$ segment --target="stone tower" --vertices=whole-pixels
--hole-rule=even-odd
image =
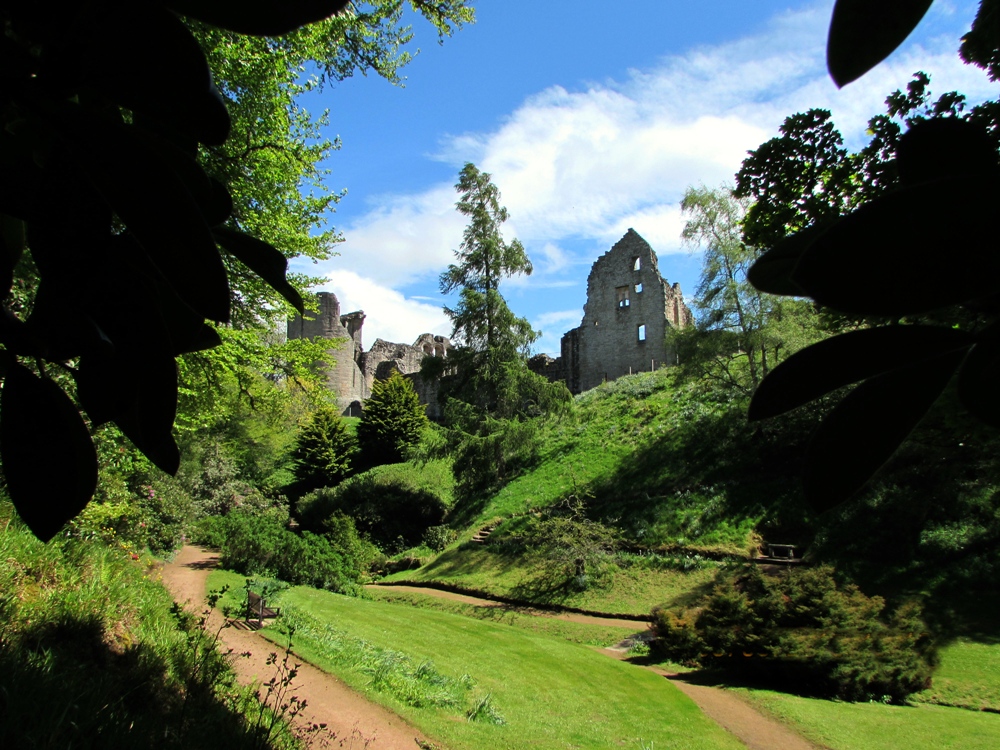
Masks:
[[[357,354],[361,349],[361,332],[365,314],[360,311],[341,316],[339,302],[335,294],[328,292],[318,292],[317,297],[320,309],[317,315],[307,311],[306,318],[296,315],[288,321],[287,334],[288,339],[306,338],[312,339],[317,337],[330,340],[334,345],[328,350],[331,360],[325,369],[327,384],[337,395],[337,404],[345,415],[355,415],[360,412],[360,403],[370,396],[370,387],[356,361]]]

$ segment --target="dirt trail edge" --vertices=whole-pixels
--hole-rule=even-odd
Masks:
[[[643,667],[663,676],[695,702],[703,713],[733,735],[750,750],[827,750],[824,746],[813,744],[780,722],[762,713],[730,691],[720,688],[692,683],[685,680],[684,675],[669,672],[654,666]],[[602,649],[602,652],[613,658],[625,659],[627,655],[622,649]]]
[[[326,724],[346,746],[350,745],[378,750],[412,750],[427,742],[427,738],[397,715],[365,698],[334,677],[296,658],[296,663],[301,663],[293,687],[293,693],[308,703],[297,719],[298,728],[304,730],[311,724]],[[194,613],[203,611],[207,578],[211,569],[217,565],[218,554],[193,546],[184,546],[173,560],[162,569],[163,582],[176,600]],[[225,626],[219,636],[224,648],[233,650],[234,655],[250,652],[250,658],[234,658],[234,669],[241,683],[264,682],[274,676],[275,668],[266,664],[267,655],[279,648],[252,631]],[[223,624],[221,613],[213,612],[208,623],[212,632]]]
[[[669,679],[680,690],[693,700],[706,715],[730,733],[751,750],[826,750],[821,746],[811,743],[781,723],[763,714],[733,693],[720,688],[695,684],[684,680],[684,676],[655,667],[644,667]],[[629,620],[572,613],[560,613],[516,607],[493,600],[429,587],[395,584],[391,588],[400,591],[410,591],[430,596],[473,604],[477,606],[513,609],[537,616],[587,623],[618,626],[634,630],[643,623]],[[599,650],[604,654],[620,660],[627,659],[627,646]],[[375,585],[367,588],[390,588]]]

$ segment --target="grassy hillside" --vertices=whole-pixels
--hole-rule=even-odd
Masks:
[[[931,595],[930,617],[944,634],[965,617],[963,603],[948,592],[976,590],[989,594],[1000,567],[996,550],[1000,542],[1000,439],[966,417],[945,397],[864,492],[842,506],[820,515],[802,499],[798,475],[811,433],[830,404],[822,402],[761,424],[746,424],[745,402],[726,398],[669,370],[622,377],[576,397],[570,415],[547,419],[542,428],[542,445],[537,462],[493,496],[461,500],[450,510],[449,523],[460,532],[458,542],[436,556],[426,549],[417,550],[426,566],[394,577],[438,581],[504,594],[520,593],[582,607],[624,611],[671,598],[675,584],[618,560],[608,560],[607,575],[584,591],[554,591],[545,584],[546,563],[528,557],[519,537],[530,519],[571,500],[585,504],[587,516],[619,531],[627,547],[640,547],[666,556],[655,565],[684,571],[681,558],[752,555],[762,541],[798,544],[811,559],[833,563],[842,576],[889,598]],[[486,547],[465,544],[479,528],[499,522]],[[691,588],[704,582],[694,575]],[[627,589],[646,591],[634,596]]]
[[[783,456],[772,457],[771,465],[762,471],[758,449],[747,452],[750,441],[767,442],[766,431],[747,432],[741,404],[712,399],[690,384],[680,384],[672,371],[635,374],[603,385],[577,397],[570,417],[549,420],[543,431],[543,443],[539,463],[489,499],[454,509],[457,522],[472,525],[553,505],[568,497],[585,498],[594,516],[616,522],[631,539],[652,546],[673,544],[746,551],[753,527],[776,518],[774,510],[798,491],[783,468],[787,461]]]

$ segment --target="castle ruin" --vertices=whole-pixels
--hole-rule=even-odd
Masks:
[[[378,338],[368,352],[363,349],[362,332],[365,315],[362,310],[341,315],[339,299],[332,292],[321,292],[317,294],[319,309],[317,314],[307,313],[305,318],[297,315],[288,321],[287,334],[288,339],[318,338],[339,342],[329,352],[332,361],[325,366],[327,386],[337,394],[337,403],[344,416],[360,416],[362,403],[370,396],[373,381],[387,379],[394,368],[410,379],[423,404],[427,405],[427,413],[430,418],[438,418],[441,412],[437,397],[439,384],[435,381],[425,382],[419,373],[421,362],[425,356],[446,357],[451,345],[447,337],[424,333],[411,345],[388,342]]]
[[[679,283],[670,284],[660,275],[656,253],[640,235],[630,228],[621,240],[595,262],[588,277],[587,296],[581,325],[562,335],[560,356],[554,360],[544,355],[534,356],[529,364],[533,370],[553,380],[564,380],[572,393],[577,394],[610,380],[635,372],[654,370],[661,366],[675,364],[676,355],[667,344],[667,334],[670,329],[687,327],[693,323],[692,313],[684,302]]]
[[[593,264],[589,276],[582,324],[562,335],[561,354],[556,360],[541,353],[529,361],[530,368],[552,380],[564,380],[572,393],[577,394],[624,375],[674,364],[676,356],[667,343],[667,332],[693,324],[693,317],[677,283],[669,284],[659,273],[657,257],[649,244],[632,229]],[[288,320],[287,338],[319,338],[340,342],[330,352],[332,363],[325,367],[328,386],[337,394],[337,403],[345,416],[359,416],[363,402],[370,396],[373,381],[388,378],[394,368],[411,380],[431,419],[439,419],[442,415],[438,397],[440,380],[424,380],[419,373],[424,356],[446,357],[452,345],[447,337],[424,333],[411,345],[377,340],[367,352],[362,344],[363,310],[341,315],[339,300],[331,291],[318,293],[319,313]]]

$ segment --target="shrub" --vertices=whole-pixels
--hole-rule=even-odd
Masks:
[[[299,432],[293,454],[295,464],[294,473],[301,492],[337,484],[350,474],[357,447],[356,437],[350,432],[345,422],[332,406],[324,405],[315,412],[310,420]]]
[[[445,525],[430,526],[424,531],[423,542],[428,548],[440,552],[457,539],[457,532],[453,529]]]
[[[363,571],[367,570],[376,552],[373,546],[359,538],[351,520],[342,515],[332,520],[330,537],[305,531],[300,535],[286,528],[282,521],[272,516],[256,516],[235,513],[200,525],[202,538],[215,540],[220,551],[222,566],[250,576],[272,576],[293,584],[307,585],[348,594],[355,593]]]
[[[363,461],[369,466],[402,462],[406,448],[418,443],[428,422],[425,406],[421,404],[411,381],[400,374],[398,370],[393,370],[389,378],[385,380],[376,380],[373,384],[370,398],[364,402],[362,417],[357,429],[357,435]]]
[[[302,498],[297,505],[299,520],[303,528],[319,533],[327,531],[330,516],[335,513],[345,514],[353,520],[357,528],[383,550],[392,553],[418,545],[429,527],[440,525],[448,509],[440,496],[404,473],[375,469],[350,479],[336,488],[318,490]]]
[[[765,576],[757,567],[719,573],[714,591],[702,609],[684,612],[655,609],[653,615],[657,649],[669,658],[741,674],[785,688],[793,684],[801,692],[850,700],[888,699],[897,702],[928,686],[936,657],[933,643],[921,620],[917,604],[906,604],[889,614],[881,597],[867,597],[854,586],[837,587],[831,568],[823,567],[772,577]]]

